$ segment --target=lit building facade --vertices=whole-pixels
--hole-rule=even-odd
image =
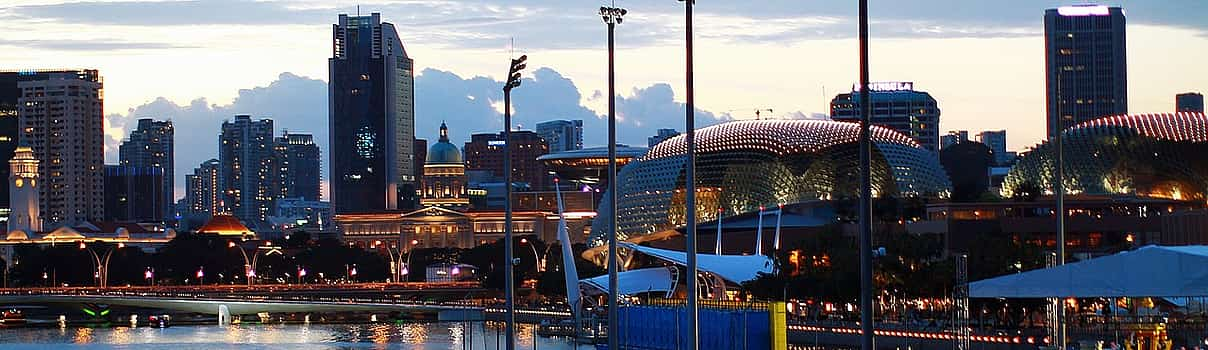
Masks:
[[[22,144],[29,145],[40,162],[39,166],[41,214],[47,228],[80,224],[92,220],[99,220],[104,214],[103,152],[104,142],[102,80],[96,69],[83,71],[47,73],[44,80],[19,81],[18,86],[21,91],[17,111],[20,127],[19,139]]]
[[[40,204],[38,184],[39,170],[38,172],[39,162],[33,154],[33,150],[28,147],[18,147],[15,151],[13,157],[8,161],[9,165],[8,187],[11,187],[8,198],[12,208],[7,225],[7,232],[17,231],[36,232],[42,231],[42,220],[40,216]]]
[[[337,213],[358,213],[415,207],[416,200],[414,144],[414,86],[413,61],[407,54],[393,23],[382,23],[379,13],[368,16],[339,15],[339,22],[333,26],[333,52],[329,62],[329,120],[331,163],[330,176],[332,203]]]
[[[549,152],[554,153],[582,149],[583,147],[582,135],[583,129],[583,120],[555,120],[538,123],[536,127],[536,131],[546,142],[549,147]]]
[[[427,157],[424,164],[424,173],[421,183],[422,192],[420,201],[423,206],[436,206],[458,210],[464,210],[469,206],[470,202],[467,192],[467,184],[465,172],[465,164],[462,160],[461,151],[449,141],[447,126],[442,121],[438,142],[432,145],[426,153]]]
[[[527,184],[528,189],[535,191],[545,189],[549,181],[549,177],[543,163],[537,160],[541,156],[549,153],[549,147],[539,135],[532,131],[512,131],[511,136],[514,147],[512,151],[513,182],[522,187]],[[482,171],[488,173],[499,182],[503,182],[504,174],[503,160],[505,142],[502,133],[496,134],[472,134],[470,142],[465,143],[464,147],[466,166],[466,171]]]
[[[278,198],[300,198],[310,201],[319,201],[321,197],[321,156],[319,146],[314,143],[312,134],[286,133],[275,139],[275,156],[277,185],[274,195]]]
[[[1044,18],[1045,28],[1047,135],[1050,140],[1059,131],[1104,116],[1124,114],[1128,112],[1125,15],[1121,8],[1093,5],[1078,5],[1046,10]]]
[[[275,178],[276,170],[273,131],[273,121],[269,119],[253,120],[248,115],[239,115],[232,121],[224,121],[219,146],[219,180],[221,185],[224,208],[236,217],[251,225],[265,222],[272,213],[275,190],[278,185]]]
[[[137,121],[136,127],[130,134],[128,139],[119,146],[119,165],[138,168],[159,168],[162,175],[161,184],[162,189],[155,191],[165,197],[158,201],[163,207],[157,217],[162,221],[168,214],[173,212],[174,194],[174,129],[171,121],[159,121],[148,118],[142,118]]]
[[[225,212],[222,205],[223,195],[220,178],[220,171],[221,163],[216,159],[211,159],[202,163],[190,174],[186,175],[186,191],[185,200],[187,208],[186,213],[195,214],[207,217]]]
[[[1131,195],[1178,200],[1193,200],[1204,201],[1208,196],[1208,147],[1208,118],[1202,113],[1160,113],[1112,116],[1096,119],[1067,129],[1063,135],[1065,188],[1069,194],[1103,195]],[[1051,194],[1055,177],[1055,144],[1045,142],[1024,154],[1005,179],[1002,194],[1007,197],[1038,191],[1042,194]]]
[[[870,84],[870,95],[872,107],[871,121],[873,125],[879,125],[911,137],[925,149],[936,154],[940,148],[940,135],[939,126],[941,113],[936,100],[926,92],[915,90],[913,82],[882,82]],[[838,94],[830,103],[830,117],[835,121],[856,122],[861,121],[860,110],[860,95],[856,88],[850,93]]]
[[[724,217],[757,210],[761,206],[772,206],[816,200],[844,199],[858,194],[858,124],[833,121],[811,120],[754,120],[730,122],[700,129],[697,133],[697,216],[700,221],[715,220],[720,214]],[[686,159],[686,141],[684,136],[678,136],[657,145],[618,173],[618,234],[621,239],[651,234],[685,225],[685,185],[683,181]],[[949,181],[935,154],[924,148],[907,136],[884,127],[874,125],[872,129],[873,151],[872,187],[875,196],[946,196],[950,189]],[[605,222],[596,222],[590,244],[598,244],[604,241]],[[607,195],[599,205],[599,218],[609,218]]]

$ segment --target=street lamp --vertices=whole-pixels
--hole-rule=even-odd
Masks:
[[[694,112],[695,111],[694,94],[693,53],[693,7],[695,0],[678,0],[685,3],[686,53],[686,101],[685,134],[687,160],[685,175],[685,205],[686,237],[686,256],[688,332],[688,338],[687,349],[694,350],[699,349],[699,302],[697,254],[696,209],[696,189],[695,176],[696,154]],[[616,285],[610,281],[610,291],[616,291]]]
[[[528,238],[521,238],[520,242],[523,244],[528,245],[531,249],[533,253],[536,265],[536,269],[538,273],[544,272],[544,260],[543,256],[539,254],[535,246],[535,241],[534,244],[529,244]]]
[[[626,9],[613,7],[600,7],[599,12],[607,26],[608,46],[608,145],[609,163],[608,167],[609,205],[610,215],[608,219],[608,283],[609,287],[608,302],[608,318],[609,324],[608,341],[610,350],[616,350],[618,345],[617,339],[618,305],[618,276],[619,270],[617,244],[617,191],[616,183],[617,177],[616,136],[615,89],[615,51],[614,36],[615,26],[623,22],[623,16],[628,13]]]
[[[154,286],[154,272],[153,268],[149,267],[148,266],[144,273],[144,277],[147,281],[148,286]]]
[[[96,278],[98,286],[103,288],[107,287],[108,275],[108,267],[112,254],[119,249],[125,248],[125,244],[123,242],[119,242],[116,246],[111,246],[104,254],[99,254],[90,248],[84,241],[80,241],[78,246],[80,250],[84,250],[90,253],[94,264],[94,277]]]
[[[200,285],[204,285],[204,277],[205,275],[204,270],[204,266],[201,266],[197,272],[196,273],[196,277],[198,278],[199,284]]]
[[[256,272],[255,272],[259,255],[259,248],[255,251],[250,259],[249,258],[242,246],[237,245],[234,241],[228,241],[228,248],[235,248],[237,247],[245,263],[244,265],[245,269],[245,276],[247,279],[247,285],[250,286],[253,284],[253,280],[256,276]]]
[[[860,298],[861,338],[860,343],[862,349],[873,349],[874,329],[872,291],[874,287],[872,279],[873,272],[872,249],[872,226],[871,207],[872,203],[871,178],[871,147],[870,128],[872,107],[869,86],[869,43],[868,0],[859,0],[859,18],[858,22],[860,99],[861,120],[859,134],[860,191],[858,248],[860,252]]]
[[[526,68],[527,55],[523,55],[518,58],[511,60],[506,82],[503,87],[504,97],[504,143],[505,205],[505,256],[507,267],[505,271],[505,295],[507,311],[505,321],[506,350],[515,350],[515,315],[514,292],[514,264],[512,214],[512,182],[513,172],[511,154],[513,144],[510,139],[511,133],[511,117],[510,94],[513,89],[521,85],[521,71]]]

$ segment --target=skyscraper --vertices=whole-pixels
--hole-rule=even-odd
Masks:
[[[308,201],[320,201],[320,184],[321,160],[319,147],[314,143],[312,135],[308,134],[293,134],[286,132],[275,140],[276,158],[276,177],[279,182],[274,195],[278,198],[301,198]]]
[[[104,213],[103,154],[104,147],[102,82],[97,70],[44,73],[45,79],[39,80],[19,81],[20,95],[17,111],[21,143],[30,146],[40,163],[39,176],[43,185],[39,188],[41,203],[41,215],[47,229],[101,219]]]
[[[273,121],[269,119],[253,120],[248,115],[239,115],[232,121],[224,122],[221,129],[219,156],[220,165],[219,172],[224,208],[249,226],[265,222],[273,212],[273,201],[276,196],[276,190],[274,155]]]
[[[544,122],[537,124],[536,131],[547,143],[551,153],[582,149],[583,147],[582,135],[583,129],[583,120],[553,120]]]
[[[872,100],[872,124],[889,128],[911,137],[924,148],[937,153],[941,145],[939,126],[941,112],[935,99],[926,92],[915,90],[913,82],[880,82],[870,84],[870,96]],[[860,122],[860,115],[858,86],[855,86],[852,93],[839,94],[831,101],[830,116],[834,121]]]
[[[982,131],[975,136],[977,141],[989,147],[994,157],[995,164],[1000,165],[1007,164],[1014,155],[1007,152],[1007,137],[1006,130],[999,130],[995,131]]]
[[[414,156],[414,114],[413,61],[406,53],[393,24],[381,22],[378,12],[367,16],[339,15],[339,23],[333,25],[333,52],[329,62],[329,125],[330,135],[332,203],[336,213],[369,212],[411,207],[416,203]]]
[[[1176,95],[1176,112],[1197,112],[1202,113],[1205,111],[1204,106],[1204,98],[1202,94],[1193,92],[1184,93]]]
[[[969,141],[968,131],[964,130],[951,130],[946,134],[941,137],[940,148],[941,150],[957,144]]]
[[[1078,5],[1045,10],[1045,36],[1047,104],[1047,135],[1051,139],[1057,131],[1103,116],[1127,113],[1128,107],[1125,26],[1125,16],[1121,8],[1095,5]]]
[[[680,134],[679,132],[674,129],[658,129],[656,135],[648,138],[648,147],[653,147],[664,140],[669,139]]]
[[[162,190],[155,191],[162,194],[164,198],[158,202],[163,205],[162,213],[164,218],[173,212],[172,208],[174,201],[174,129],[171,121],[158,121],[148,118],[138,119],[136,129],[130,132],[129,138],[119,146],[119,164],[127,167],[144,168],[156,168],[161,170]],[[106,177],[110,176],[108,168]]]
[[[224,213],[222,201],[223,192],[219,178],[221,165],[220,161],[216,159],[211,159],[202,163],[194,170],[192,174],[186,175],[186,190],[185,199],[188,208],[187,212],[191,214],[200,214],[206,217]]]
[[[511,131],[511,137],[514,144],[512,151],[513,181],[518,184],[527,184],[531,190],[543,190],[549,177],[543,163],[537,158],[550,152],[544,140],[533,131]],[[503,157],[503,151],[506,144],[502,133],[475,134],[471,135],[471,141],[464,144],[466,171],[480,171],[488,173],[501,184],[504,178]]]
[[[130,222],[164,222],[165,212],[170,206],[164,204],[164,200],[170,197],[163,195],[164,187],[164,169],[160,167],[142,167],[126,165],[105,165],[105,221]]]

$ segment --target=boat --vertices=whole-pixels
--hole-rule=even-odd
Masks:
[[[18,326],[25,325],[27,321],[23,312],[18,309],[14,309],[4,310],[0,315],[0,326],[7,327],[13,327]]]

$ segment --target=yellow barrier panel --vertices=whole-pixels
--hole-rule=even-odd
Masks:
[[[785,302],[772,302],[768,304],[770,320],[769,327],[770,325],[771,346],[771,350],[787,350],[787,325],[786,306]]]

